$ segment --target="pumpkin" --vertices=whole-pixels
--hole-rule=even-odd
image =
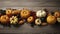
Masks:
[[[58,16],[57,21],[60,22],[60,17],[59,18]]]
[[[0,18],[1,23],[5,24],[9,22],[9,17],[6,15],[2,15]]]
[[[6,15],[8,15],[10,17],[12,15],[12,11],[11,8],[7,8],[6,11]]]
[[[36,26],[37,25],[40,25],[42,23],[40,19],[41,18],[37,18],[35,21]]]
[[[10,24],[15,24],[19,21],[18,20],[17,16],[13,16],[11,17],[10,18]]]
[[[28,18],[30,15],[30,10],[26,9],[22,9],[24,10],[21,10],[20,14],[21,18]]]
[[[50,24],[55,24],[56,22],[56,17],[51,15],[50,14],[47,18],[47,23]]]
[[[15,15],[19,14],[20,12],[20,10],[14,9],[12,9],[12,14]]]
[[[34,22],[34,18],[35,17],[31,16],[27,18],[27,22],[32,23],[30,22]]]
[[[57,17],[59,17],[60,16],[60,12],[56,11],[55,13],[54,11],[54,16]]]
[[[46,16],[46,12],[44,10],[40,10],[36,12],[36,16],[39,17],[45,17]]]

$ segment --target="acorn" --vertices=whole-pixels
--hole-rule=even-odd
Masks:
[[[40,25],[45,26],[48,24],[45,22],[44,22]]]
[[[24,24],[25,20],[23,19],[21,20],[20,20],[18,24],[20,24],[20,25]]]

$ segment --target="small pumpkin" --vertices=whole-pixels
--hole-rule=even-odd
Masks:
[[[55,11],[57,12],[54,12],[54,16],[56,17],[60,17],[60,12],[59,11]]]
[[[34,22],[34,18],[35,17],[31,16],[27,18],[27,22],[31,23]]]
[[[42,23],[40,19],[41,18],[37,18],[35,21],[36,26],[37,25],[40,25]]]
[[[60,17],[58,17],[57,20],[60,24]]]
[[[6,11],[6,15],[8,15],[10,17],[12,15],[12,11],[11,8],[7,8]]]
[[[46,11],[42,10],[40,10],[36,12],[36,16],[39,17],[45,17],[46,15]]]
[[[2,15],[0,18],[1,23],[5,24],[9,22],[9,17],[6,15]]]
[[[17,24],[18,20],[17,16],[14,16],[10,17],[10,24]]]
[[[20,12],[20,10],[14,9],[12,9],[12,14],[15,15],[19,14]]]
[[[51,15],[50,14],[47,18],[47,23],[50,24],[55,24],[56,22],[56,17]]]
[[[26,9],[22,9],[24,10],[21,10],[20,14],[21,18],[28,18],[30,15],[30,10]]]

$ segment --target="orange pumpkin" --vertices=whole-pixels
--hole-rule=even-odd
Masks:
[[[12,12],[11,8],[7,8],[6,11],[6,15],[11,16],[12,14]]]
[[[60,17],[60,12],[56,11],[55,13],[54,11],[54,16],[56,17]]]
[[[16,10],[12,10],[12,14],[15,15],[19,14],[20,12],[20,10],[14,9]]]
[[[56,23],[56,19],[55,16],[49,15],[47,18],[47,23],[50,24],[55,24]]]
[[[0,18],[1,23],[8,23],[9,21],[9,17],[6,15],[2,15]]]
[[[22,9],[24,10],[21,10],[20,16],[22,17],[20,18],[28,18],[30,15],[30,10],[26,9]]]
[[[31,23],[34,22],[34,18],[35,17],[31,16],[27,18],[27,22]]]

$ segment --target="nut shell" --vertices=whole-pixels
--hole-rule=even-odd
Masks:
[[[40,25],[45,26],[48,24],[44,22]]]
[[[18,24],[22,24],[20,25],[24,24],[25,20],[23,19],[24,20],[20,20]]]

